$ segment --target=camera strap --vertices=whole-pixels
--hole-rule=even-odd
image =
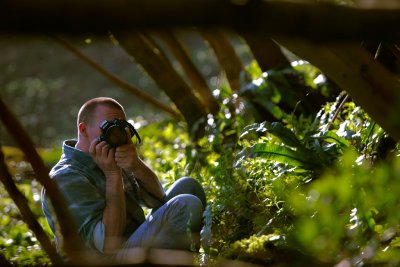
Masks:
[[[148,195],[159,202],[160,204],[160,206],[166,203],[165,198],[166,197],[165,192],[163,198],[161,199],[157,196],[147,190],[142,184],[139,179],[137,179],[133,173],[129,174],[128,173],[124,171],[124,172],[127,176],[129,182],[131,183],[132,187],[137,188],[146,192],[147,196]]]

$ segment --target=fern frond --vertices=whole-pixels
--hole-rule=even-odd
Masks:
[[[301,153],[287,147],[274,144],[266,143],[260,143],[244,149],[237,156],[234,166],[237,167],[239,166],[241,161],[247,158],[251,158],[260,157],[268,160],[290,165],[292,166],[305,168],[306,169],[310,169],[314,164],[308,161],[308,157],[306,157]]]

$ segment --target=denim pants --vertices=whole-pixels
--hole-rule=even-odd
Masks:
[[[157,209],[152,211],[145,221],[128,239],[125,243],[122,250],[118,253],[117,258],[122,259],[129,257],[130,249],[139,247],[147,249],[150,248],[190,250],[199,245],[199,235],[202,225],[202,216],[206,203],[206,199],[204,191],[202,187],[198,181],[189,177],[185,177],[176,181],[166,192],[166,203]]]

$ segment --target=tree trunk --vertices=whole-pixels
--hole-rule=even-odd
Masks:
[[[359,105],[390,135],[396,140],[400,142],[400,121],[399,117],[400,97],[400,83],[396,76],[389,72],[385,67],[375,60],[373,56],[366,50],[356,43],[315,43],[298,39],[282,38],[275,38],[278,42],[299,56],[317,67],[329,77],[344,90],[346,90],[353,99]]]
[[[220,29],[214,28],[208,28],[201,31],[202,35],[209,44],[214,51],[222,68],[225,73],[232,90],[236,91],[240,89],[240,75],[244,68],[242,64],[233,47],[225,35],[224,31]]]
[[[264,34],[260,33],[256,33],[249,31],[244,30],[240,30],[239,33],[245,40],[258,64],[263,72],[267,72],[268,70],[275,69],[290,67],[291,66],[289,61],[282,52],[279,46],[268,36]]]
[[[157,84],[168,96],[182,114],[189,127],[190,132],[197,132],[196,137],[198,134],[202,135],[197,131],[202,128],[195,129],[199,122],[206,117],[206,109],[195,96],[190,88],[174,69],[172,65],[162,51],[149,37],[142,33],[135,31],[130,32],[113,32],[114,36],[121,46],[136,60],[153,79]]]
[[[158,30],[154,33],[161,38],[164,43],[165,43],[182,66],[187,76],[191,82],[193,89],[197,92],[201,99],[203,104],[207,109],[208,112],[215,114],[219,109],[219,105],[217,101],[213,96],[212,93],[205,80],[191,59],[187,50],[184,46],[174,34],[172,30]]]

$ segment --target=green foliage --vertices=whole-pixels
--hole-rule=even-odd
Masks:
[[[32,266],[36,265],[45,266],[50,265],[50,261],[47,255],[42,249],[37,239],[34,234],[23,221],[21,216],[17,207],[4,188],[0,183],[0,252],[16,266]],[[52,240],[52,233],[42,212],[41,208],[40,199],[41,185],[34,179],[31,167],[25,160],[22,152],[18,149],[11,147],[1,147],[5,155],[9,171],[15,179],[16,184],[21,193],[27,198],[30,208],[40,224],[48,235]],[[60,154],[59,150],[40,149],[39,151],[48,166],[54,163],[55,156],[59,158]]]
[[[397,186],[387,186],[398,183],[398,159],[391,161],[392,150],[397,151],[393,143],[387,150],[384,158],[378,152],[381,144],[387,137],[382,129],[372,121],[363,110],[350,101],[338,108],[344,97],[342,93],[337,99],[324,105],[318,113],[309,117],[286,114],[281,122],[268,122],[245,124],[241,115],[245,110],[238,108],[241,100],[223,87],[219,95],[222,106],[219,114],[208,117],[205,137],[194,144],[189,142],[189,138],[181,126],[167,123],[143,127],[140,131],[148,140],[144,143],[141,152],[167,184],[180,176],[189,175],[196,177],[206,189],[209,205],[204,213],[205,223],[202,233],[203,252],[210,257],[217,255],[261,264],[279,264],[286,266],[349,264],[388,264],[395,265],[399,262],[396,254],[399,247],[398,216],[394,211],[400,204],[395,200],[399,192]]]
[[[277,262],[277,255],[280,249],[286,245],[285,237],[277,234],[268,234],[270,235],[252,236],[249,238],[237,241],[232,244],[230,249],[225,256],[228,257],[235,257],[239,260],[248,262],[252,262],[262,264],[271,264]]]
[[[383,264],[398,265],[398,217],[394,211],[400,205],[396,198],[400,190],[395,185],[398,181],[398,158],[391,161],[398,149],[394,142],[387,145],[385,156],[380,155],[379,148],[387,137],[382,129],[372,121],[365,112],[351,101],[346,102],[338,109],[344,97],[342,93],[334,102],[329,102],[313,117],[308,118],[286,113],[282,122],[269,122],[255,123],[243,127],[243,123],[230,123],[236,130],[237,138],[234,143],[225,143],[226,137],[217,125],[222,125],[214,120],[211,137],[216,131],[220,134],[219,138],[207,138],[208,142],[200,142],[201,148],[208,153],[208,162],[205,178],[209,185],[208,190],[212,214],[212,243],[207,251],[227,257],[265,264],[277,263],[289,266],[306,264],[331,266],[339,263],[352,265],[365,264],[379,265]],[[279,243],[279,248],[270,249],[267,241],[269,236],[277,236],[286,241]],[[390,161],[380,163],[384,158]]]
[[[247,135],[252,132],[267,132],[279,139],[279,144],[274,143],[274,141],[270,139],[263,140],[241,151],[238,155],[237,165],[244,159],[250,157],[262,157],[267,159],[307,170],[319,171],[324,168],[332,164],[341,151],[348,146],[348,142],[344,139],[337,136],[334,132],[320,133],[318,134],[313,131],[308,131],[301,142],[294,133],[280,123],[276,122],[272,123],[266,122],[259,124],[255,124],[245,127],[243,131],[242,137]]]
[[[248,69],[250,72],[248,76],[252,79],[243,85],[239,92],[246,107],[246,113],[251,113],[257,121],[269,120],[270,121],[279,121],[287,123],[292,120],[292,115],[301,116],[313,116],[319,109],[322,104],[330,100],[337,90],[336,86],[332,86],[323,74],[316,68],[304,61],[293,62],[293,66],[277,70],[273,69],[263,73],[253,63]]]
[[[127,114],[140,114],[148,120],[155,118],[160,119],[164,115],[142,101],[132,94],[128,94],[99,73],[83,62],[52,39],[42,36],[16,36],[8,35],[7,38],[1,38],[0,43],[1,50],[5,56],[0,58],[0,67],[2,74],[0,78],[1,84],[1,96],[4,101],[18,118],[37,146],[49,148],[60,146],[61,141],[76,135],[76,128],[74,123],[78,111],[81,105],[90,98],[100,96],[108,96],[117,99],[126,109]],[[101,38],[92,38],[92,43],[85,42],[83,38],[68,38],[77,48],[104,67],[123,79],[143,88],[161,101],[167,99],[157,87],[154,82],[141,71],[120,48],[110,43],[107,37]],[[4,127],[0,124],[0,136],[3,145],[15,145],[13,138],[6,133]]]
[[[5,191],[4,187],[0,183],[0,230],[0,252],[9,260],[14,264],[18,266],[31,266],[38,265],[43,266],[50,265],[50,261],[47,255],[42,249],[34,234],[23,221],[17,207]],[[35,180],[31,181],[25,179],[18,181],[18,188],[27,198],[30,204],[31,209],[42,226],[51,238],[51,231],[42,213],[40,202],[40,193],[41,185]]]
[[[208,205],[204,213],[204,227],[201,234],[204,265],[213,264],[213,258],[218,256],[261,264],[287,266],[333,266],[337,264],[344,266],[396,266],[400,264],[399,206],[400,182],[400,155],[398,146],[363,110],[350,100],[342,103],[345,98],[344,92],[324,104],[318,112],[307,115],[283,111],[279,121],[257,122],[247,114],[241,98],[225,87],[217,89],[221,108],[217,115],[208,115],[204,137],[194,144],[190,139],[185,126],[168,121],[148,124],[140,118],[136,119],[143,142],[139,149],[142,156],[152,167],[167,187],[181,176],[192,176],[199,180],[206,190]],[[16,265],[28,265],[34,263],[48,264],[48,259],[33,236],[22,222],[14,204],[4,191],[0,190],[1,223],[0,244],[1,252]],[[37,202],[39,185],[26,178],[32,174],[28,164],[24,163],[22,155],[8,147],[8,154],[16,153],[16,158],[8,157],[8,163],[21,189],[27,196],[35,213],[48,232],[48,227],[44,220]],[[329,92],[329,84],[315,84],[315,77],[321,74],[315,68],[302,64],[293,69],[305,74],[292,73],[295,77],[299,77],[305,88]],[[258,86],[253,82],[253,91],[269,88],[275,106],[280,107],[282,98],[274,100],[274,90],[280,90],[277,81],[290,87],[278,73],[274,79],[262,79]],[[60,150],[39,150],[50,167],[59,156]],[[263,76],[254,65],[249,76],[256,80]]]
[[[168,121],[163,121],[163,122],[147,125],[138,129],[143,141],[139,148],[142,157],[153,169],[166,186],[173,183],[176,179],[189,174],[188,171],[187,160],[185,155],[190,152],[189,137],[183,124],[174,124]]]
[[[292,191],[288,203],[294,210],[297,218],[293,230],[288,235],[290,240],[298,247],[316,257],[323,262],[333,263],[341,261],[345,261],[354,265],[359,264],[382,264],[385,257],[392,266],[400,263],[400,257],[391,255],[400,255],[398,246],[399,214],[393,210],[400,205],[400,201],[397,196],[400,191],[399,175],[400,165],[400,158],[396,157],[392,162],[386,162],[372,168],[366,164],[356,164],[357,154],[348,152],[344,155],[341,161],[336,167],[325,173],[321,179],[305,186],[300,190]]]

